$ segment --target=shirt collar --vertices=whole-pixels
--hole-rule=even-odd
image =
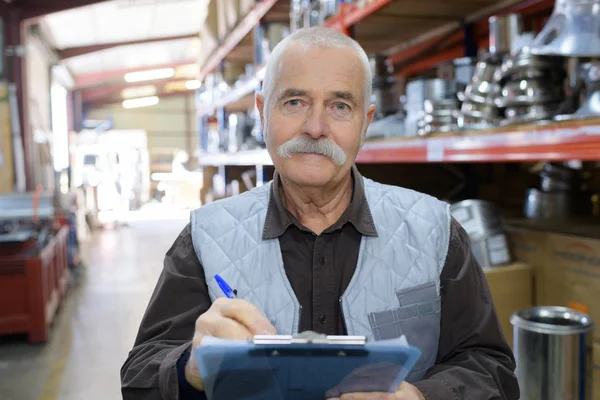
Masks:
[[[325,233],[334,231],[341,228],[348,222],[356,228],[358,232],[365,236],[377,236],[377,232],[366,197],[363,179],[354,164],[352,170],[353,190],[352,199],[348,207],[337,222],[325,231]],[[305,229],[293,215],[286,208],[281,197],[281,179],[276,171],[270,189],[269,202],[264,226],[262,240],[268,240],[278,238],[286,231],[289,226],[293,224],[301,229]]]

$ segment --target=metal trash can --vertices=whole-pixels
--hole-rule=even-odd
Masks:
[[[591,400],[592,392],[592,348],[594,323],[587,315],[569,308],[548,306],[520,310],[511,316],[511,321],[514,331],[514,351],[517,365],[516,372],[521,392],[521,400]]]

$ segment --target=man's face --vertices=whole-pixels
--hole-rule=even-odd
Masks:
[[[375,106],[371,106],[365,116],[364,82],[365,76],[364,68],[358,56],[350,49],[315,48],[307,49],[292,44],[281,57],[281,63],[268,104],[264,104],[264,99],[257,98],[257,103],[266,137],[267,147],[277,170],[282,176],[301,186],[322,186],[342,178],[348,173],[359,150],[364,127],[372,120]],[[289,158],[282,157],[281,145],[289,150]],[[324,148],[329,149],[330,157],[320,154]],[[306,153],[310,148],[315,151]],[[300,153],[295,151],[302,148]]]

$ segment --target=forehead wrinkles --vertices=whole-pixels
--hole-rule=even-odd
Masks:
[[[360,60],[351,49],[325,48],[305,48],[301,46],[295,45],[289,47],[282,56],[276,71],[273,84],[273,90],[275,98],[285,90],[292,87],[309,91],[349,91],[353,93],[358,101],[364,100],[364,86],[365,74]],[[312,83],[312,88],[301,86]],[[315,84],[315,78],[321,78]]]

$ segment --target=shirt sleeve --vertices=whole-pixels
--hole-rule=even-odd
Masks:
[[[134,346],[121,370],[122,394],[124,400],[192,400],[204,398],[203,394],[185,386],[178,375],[178,365],[182,365],[179,358],[188,356],[197,318],[209,309],[212,303],[209,296],[202,266],[193,248],[191,227],[188,223],[165,256],[163,269],[140,326]]]
[[[427,400],[471,399],[484,400],[516,400],[520,397],[517,380],[514,374],[515,366],[514,356],[503,335],[483,270],[474,257],[471,250],[470,238],[458,222],[452,219],[450,245],[445,265],[441,274],[441,330],[437,363],[427,373],[424,380],[416,384]]]

